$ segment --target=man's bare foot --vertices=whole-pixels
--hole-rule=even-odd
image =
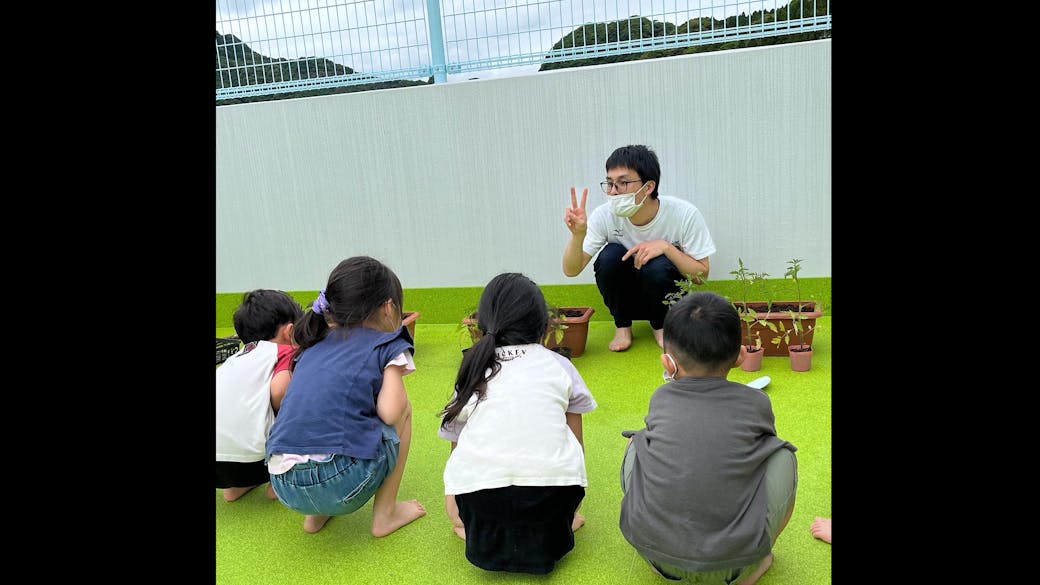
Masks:
[[[331,517],[328,515],[305,515],[304,530],[309,533],[315,533],[321,530]]]
[[[249,486],[251,487],[239,488],[235,487],[223,489],[223,496],[226,502],[231,502],[237,500],[257,486]]]
[[[276,494],[273,489],[273,486],[269,483],[268,483],[265,494],[267,498],[273,500],[277,500],[278,498]]]
[[[618,327],[616,331],[614,339],[609,343],[608,347],[610,351],[619,352],[627,350],[631,346],[632,340],[632,327]]]
[[[383,537],[391,533],[417,519],[427,514],[425,507],[416,500],[396,502],[395,508],[392,514],[386,518],[377,518],[373,516],[371,532],[376,537]]]
[[[811,532],[814,537],[823,541],[829,544],[831,543],[831,518],[826,518],[816,517],[811,525]]]
[[[585,524],[585,517],[580,513],[576,511],[573,518],[572,523],[572,532],[575,532]]]
[[[460,538],[465,541],[466,540],[465,529],[461,524],[457,526],[453,526],[453,530],[456,535]]]
[[[663,349],[663,328],[661,329],[652,329],[655,338],[659,346]]]
[[[761,562],[757,569],[750,575],[738,583],[738,585],[753,585],[770,567],[773,561],[773,554],[769,553]]]

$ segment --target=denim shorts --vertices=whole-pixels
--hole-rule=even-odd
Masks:
[[[376,459],[360,459],[335,453],[328,461],[321,462],[311,461],[296,464],[283,474],[270,474],[270,482],[279,500],[289,508],[306,515],[345,515],[356,511],[372,498],[385,479],[396,467],[399,449],[399,438],[393,425],[385,425],[382,431],[382,439]]]

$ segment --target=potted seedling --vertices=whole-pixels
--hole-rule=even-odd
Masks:
[[[570,359],[573,355],[573,351],[571,347],[563,344],[568,326],[565,322],[565,316],[560,308],[550,306],[548,310],[548,321],[547,330],[543,340],[543,345],[551,350],[556,352]]]
[[[482,337],[483,333],[479,328],[477,317],[477,310],[474,308],[466,312],[466,317],[463,318],[456,329],[464,336],[466,336],[474,343]]]
[[[796,300],[797,310],[785,310],[790,319],[790,327],[786,326],[784,322],[779,323],[778,335],[772,339],[772,343],[779,348],[781,343],[787,346],[788,352],[790,357],[792,370],[797,371],[807,371],[811,368],[812,348],[812,332],[815,327],[815,318],[812,323],[807,323],[803,311],[806,306],[801,300],[800,285],[798,281],[798,274],[801,269],[800,264],[802,260],[796,258],[788,261],[789,266],[784,276],[792,279],[796,288]],[[814,302],[812,306],[819,312],[819,304]]]
[[[769,277],[768,273],[759,273],[748,270],[743,264],[742,259],[738,257],[738,269],[730,272],[740,284],[741,297],[740,306],[733,305],[741,319],[745,324],[745,334],[742,339],[747,354],[740,366],[743,371],[753,372],[760,370],[765,351],[761,344],[761,335],[755,328],[755,324],[777,331],[777,326],[763,318],[759,318],[759,313],[749,306],[747,293],[757,285],[762,285],[763,291],[766,277]],[[767,303],[765,314],[770,312],[772,303],[770,299]]]
[[[590,306],[563,306],[561,307],[550,308],[550,317],[547,328],[546,345],[550,350],[556,347],[569,348],[571,353],[570,357],[581,357],[585,352],[591,316],[596,310]]]
[[[697,290],[695,289],[704,283],[703,271],[699,271],[695,279],[691,274],[686,274],[684,279],[673,281],[678,286],[678,290],[672,292],[667,294],[662,302],[664,305],[673,305],[686,295]]]
[[[801,300],[800,290],[797,295],[799,300],[771,300],[776,296],[767,289],[769,283],[763,279],[757,284],[765,300],[746,300],[748,310],[754,312],[760,335],[764,326],[778,336],[771,338],[771,343],[763,344],[765,357],[776,356],[788,356],[788,339],[795,339],[793,312],[797,317],[803,329],[802,334],[807,345],[811,345],[816,319],[822,315],[822,310],[818,301]],[[790,333],[786,335],[779,335],[782,328]],[[792,273],[790,268],[785,275],[789,278]],[[800,263],[799,258],[788,262]],[[793,282],[798,285],[796,277]]]

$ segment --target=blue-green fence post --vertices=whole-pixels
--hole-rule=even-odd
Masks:
[[[430,47],[432,66],[435,83],[446,83],[446,78],[445,55],[443,38],[442,21],[440,9],[440,0],[426,0],[428,29],[430,37]]]

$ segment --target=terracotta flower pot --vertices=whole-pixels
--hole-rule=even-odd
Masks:
[[[791,317],[785,311],[789,309],[796,310],[800,304],[796,301],[773,301],[770,313],[764,312],[769,305],[764,301],[748,301],[747,306],[758,313],[758,318],[766,320],[777,326],[782,322],[787,330],[792,329],[793,325]],[[817,318],[823,315],[818,301],[805,300],[800,303],[806,308],[802,312],[801,325],[805,328],[804,337],[806,344],[812,345],[813,330]],[[778,334],[756,323],[752,328],[753,332],[760,337],[761,343],[765,350],[765,356],[783,356],[788,354],[788,345],[785,339],[778,346],[769,341]],[[746,328],[742,325],[742,343],[747,345],[755,340],[749,341]],[[798,335],[792,335],[791,341],[797,340]],[[742,310],[742,305],[737,303],[738,311]]]
[[[745,357],[740,366],[743,371],[754,372],[760,370],[765,352],[764,348],[755,348],[755,351],[748,351],[745,353]]]
[[[809,371],[811,367],[812,350],[810,345],[790,345],[788,349],[791,366],[792,371]],[[797,351],[804,348],[806,351]]]
[[[416,311],[404,311],[403,314],[402,325],[406,326],[414,344],[415,336],[415,323],[420,316],[420,313]]]
[[[560,307],[560,311],[564,318],[563,322],[566,327],[561,342],[557,344],[554,335],[550,333],[544,345],[550,349],[558,347],[569,347],[571,351],[571,357],[580,357],[585,352],[590,318],[596,309],[589,307]]]

